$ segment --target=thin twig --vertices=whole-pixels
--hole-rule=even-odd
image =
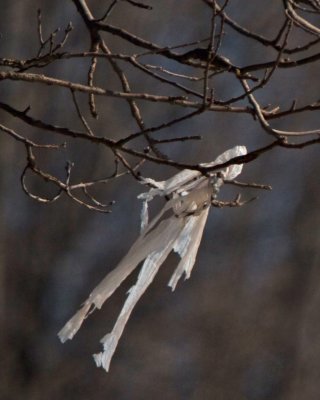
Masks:
[[[81,112],[80,108],[77,101],[75,92],[72,90],[71,89],[72,99],[73,97],[73,102],[75,106],[77,113],[79,117],[79,118],[90,136],[94,136],[94,134],[91,129],[85,118]]]
[[[254,183],[249,183],[241,182],[234,180],[224,180],[224,183],[236,186],[250,188],[268,190],[272,190],[272,187],[269,185],[260,184]]]
[[[257,199],[257,197],[254,197],[247,200],[241,201],[241,194],[238,194],[234,200],[232,201],[219,201],[215,199],[212,200],[211,203],[212,206],[217,208],[232,207],[240,207],[245,205]]]

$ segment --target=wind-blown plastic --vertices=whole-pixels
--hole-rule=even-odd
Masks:
[[[110,363],[125,326],[136,304],[153,280],[155,276],[171,251],[175,251],[181,258],[169,282],[169,286],[174,290],[180,278],[184,273],[185,279],[189,278],[194,265],[211,204],[212,199],[216,197],[225,179],[232,180],[242,172],[242,165],[235,164],[206,176],[195,170],[184,170],[165,181],[158,182],[148,178],[144,178],[144,183],[152,187],[148,192],[140,194],[138,198],[143,200],[141,219],[141,233],[126,255],[120,262],[100,283],[91,293],[81,308],[66,324],[58,334],[59,338],[63,342],[74,337],[86,317],[96,308],[100,309],[103,304],[142,261],[144,261],[135,285],[130,288],[127,298],[112,331],[102,338],[103,351],[93,355],[97,366],[109,370]],[[247,153],[246,146],[237,146],[220,155],[215,161],[202,165],[207,166],[213,166],[221,164],[233,158]],[[149,223],[148,216],[148,203],[156,196],[165,196],[168,200],[160,212]]]

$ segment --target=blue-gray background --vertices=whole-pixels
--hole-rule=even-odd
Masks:
[[[158,276],[136,308],[117,349],[109,374],[95,368],[91,354],[100,351],[99,339],[110,330],[125,298],[126,291],[134,281],[135,275],[111,298],[102,310],[91,315],[74,340],[63,345],[58,341],[56,333],[98,282],[123,256],[138,233],[140,205],[135,196],[143,190],[138,183],[129,177],[113,182],[99,193],[104,201],[117,200],[111,215],[90,212],[65,199],[51,205],[38,204],[24,195],[19,184],[19,177],[25,161],[24,147],[2,133],[0,137],[0,324],[1,330],[0,399],[154,399],[232,399],[265,400],[318,399],[320,390],[320,368],[319,189],[319,148],[315,147],[302,150],[276,150],[245,166],[242,179],[272,184],[274,191],[259,193],[259,200],[239,209],[212,209],[191,279],[178,285],[173,294],[166,285],[177,261],[176,255],[170,256]],[[30,58],[36,54],[36,10],[42,8],[45,34],[72,21],[75,29],[70,38],[69,49],[87,51],[89,44],[87,34],[73,3],[27,0],[15,2],[0,0],[0,57]],[[148,0],[155,7],[153,12],[139,10],[122,1],[109,21],[163,46],[178,44],[208,36],[210,19],[209,8],[194,0]],[[162,148],[171,156],[187,162],[208,162],[229,147],[243,143],[253,149],[270,141],[250,116],[208,113],[158,135],[203,134],[203,142],[191,145],[183,144]],[[0,99],[22,109],[31,104],[31,115],[60,125],[82,128],[73,109],[70,94],[62,89],[12,82],[1,82]],[[295,71],[277,71],[268,89],[257,96],[262,102],[287,108],[293,98],[298,97],[300,103],[319,100],[319,64]],[[60,156],[47,153],[39,156],[45,168],[62,176],[64,159],[75,161],[75,180],[110,174],[111,156],[105,149],[70,141],[68,150]],[[272,38],[283,17],[281,2],[230,0],[229,14],[239,22]],[[119,138],[137,130],[130,116],[127,104],[119,100],[98,99],[99,121],[89,121],[97,134]],[[228,30],[220,52],[237,64],[242,65],[276,58],[274,52],[234,36]],[[88,63],[69,60],[53,64],[45,71],[48,75],[85,83]],[[181,114],[185,110],[140,102],[142,112],[148,127]],[[174,90],[125,67],[134,90],[176,95]],[[0,122],[35,139],[50,140],[53,135],[23,125],[1,110]],[[310,113],[273,123],[280,129],[316,128],[317,113]],[[219,98],[240,92],[237,82],[228,75],[215,81],[215,93]],[[116,89],[120,88],[107,62],[99,62],[97,84]],[[159,180],[174,174],[174,169],[149,165],[142,172]],[[133,52],[132,47],[107,34],[106,41],[114,52]],[[90,0],[88,4],[96,17],[100,17],[110,2]],[[52,191],[39,181],[31,181],[32,188],[39,193]],[[161,60],[167,68],[183,68],[165,60]],[[81,107],[87,108],[87,96],[79,96]],[[304,39],[296,30],[292,45]],[[223,193],[225,198],[236,193],[229,189]],[[243,195],[249,197],[257,193],[249,189]]]

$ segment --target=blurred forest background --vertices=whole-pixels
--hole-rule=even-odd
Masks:
[[[133,313],[113,359],[109,373],[95,367],[91,354],[100,351],[99,339],[110,330],[136,274],[117,291],[101,310],[91,315],[73,341],[61,345],[56,334],[91,290],[122,257],[138,234],[141,202],[135,198],[145,189],[129,175],[111,182],[98,193],[100,199],[116,202],[110,215],[87,210],[65,197],[52,204],[40,204],[24,195],[19,182],[25,159],[25,148],[2,132],[0,136],[0,330],[1,346],[0,369],[0,398],[4,400],[77,399],[166,399],[277,400],[320,399],[320,280],[319,145],[299,150],[276,149],[245,165],[240,179],[273,185],[272,192],[259,192],[259,199],[241,208],[211,210],[191,280],[180,283],[173,294],[166,286],[178,258],[171,255]],[[0,1],[0,57],[30,58],[37,52],[37,9],[41,7],[44,31],[48,33],[71,22],[75,28],[67,43],[75,51],[87,50],[89,43],[83,22],[72,1],[60,2],[30,0]],[[142,10],[125,2],[115,9],[110,20],[114,24],[165,46],[208,37],[209,8],[197,1],[148,0],[154,11]],[[177,136],[203,134],[203,141],[162,145],[161,149],[171,156],[189,162],[209,162],[222,152],[237,144],[253,149],[266,143],[266,136],[249,114],[205,113],[172,128]],[[71,95],[62,89],[11,82],[0,82],[0,98],[22,110],[30,105],[34,116],[64,126],[79,124],[71,103]],[[112,165],[112,155],[105,148],[70,139],[66,150],[59,154],[51,153],[39,155],[47,169],[63,176],[65,159],[75,162],[74,179],[85,179],[107,175]],[[294,71],[277,70],[262,98],[266,103],[274,98],[285,107],[290,106],[287,98],[297,96],[302,103],[307,99],[319,100],[319,61]],[[280,1],[252,1],[230,0],[227,12],[245,26],[272,38],[274,25],[281,25],[283,10]],[[100,118],[89,122],[103,135],[120,138],[126,130],[136,131],[127,104],[117,99],[101,97],[97,103]],[[226,34],[221,51],[237,65],[245,64],[247,57],[256,62],[271,59],[271,50],[234,40]],[[50,64],[48,75],[85,83],[89,64],[73,60]],[[179,114],[179,109],[156,103],[140,102],[141,110],[149,126]],[[319,112],[296,114],[288,123],[289,129],[312,128],[319,119]],[[42,134],[0,110],[1,123],[39,138]],[[165,179],[177,171],[173,168],[148,163],[142,173],[155,179]],[[231,93],[236,89],[224,75],[216,80],[217,93]],[[110,2],[91,0],[87,2],[95,16],[102,16]],[[134,90],[148,90],[149,81],[130,71]],[[126,45],[113,36],[105,34],[109,47],[127,50]],[[51,192],[40,180],[30,181],[34,193]],[[99,63],[97,72],[100,77],[110,73],[106,63]],[[152,82],[152,92],[166,93],[164,84]],[[221,195],[226,199],[232,199],[237,190],[226,188]],[[79,95],[79,102],[83,108],[87,107],[87,95]],[[244,198],[255,196],[257,191],[245,189]],[[281,120],[276,122],[278,129],[288,129]],[[118,88],[116,82],[108,82],[108,87]]]

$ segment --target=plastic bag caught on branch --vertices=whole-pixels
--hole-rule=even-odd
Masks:
[[[115,269],[110,272],[91,293],[79,311],[67,322],[58,335],[62,342],[72,339],[81,326],[85,318],[96,308],[100,309],[103,304],[140,263],[144,261],[135,285],[130,288],[127,298],[112,331],[102,338],[103,352],[93,355],[97,366],[109,370],[110,362],[126,324],[135,305],[151,283],[164,261],[172,250],[179,254],[181,259],[169,282],[169,286],[174,290],[183,273],[188,279],[193,268],[212,200],[216,198],[224,179],[232,180],[242,172],[242,165],[236,164],[215,172],[208,176],[204,176],[200,172],[192,170],[184,170],[165,181],[158,182],[148,178],[144,179],[144,183],[154,186],[149,191],[138,196],[143,202],[141,221],[141,234]],[[220,155],[214,162],[202,165],[211,166],[221,164],[233,158],[247,153],[246,146],[237,146]],[[149,223],[148,216],[148,203],[156,196],[165,196],[168,200],[160,212]]]

